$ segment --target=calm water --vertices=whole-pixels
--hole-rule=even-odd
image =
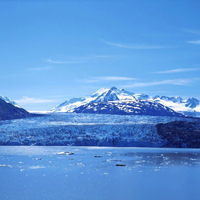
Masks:
[[[0,149],[0,199],[22,199],[26,200],[39,199],[56,199],[79,200],[85,199],[90,200],[100,200],[104,199],[123,200],[200,200],[200,150],[196,149],[177,149],[143,148],[109,148],[87,147],[38,147],[34,146],[24,147],[2,147]],[[73,152],[75,155],[60,155],[59,152]],[[124,166],[115,166],[117,165],[126,165]]]

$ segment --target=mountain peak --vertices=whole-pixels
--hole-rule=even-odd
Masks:
[[[114,86],[109,89],[111,90],[116,90],[118,89]]]
[[[195,108],[198,104],[199,106],[200,101],[197,99],[193,97],[192,98],[188,98],[186,102],[186,107]]]
[[[115,87],[112,87],[111,89],[104,92],[102,94],[98,96],[97,97],[93,102],[103,102],[114,101],[119,100],[118,95],[117,97],[116,91],[119,90]]]

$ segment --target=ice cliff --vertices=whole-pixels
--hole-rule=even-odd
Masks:
[[[164,137],[162,131],[158,132],[157,124],[165,124],[174,121],[185,121],[189,123],[196,120],[199,123],[198,119],[175,117],[140,116],[133,116],[105,115],[102,119],[102,115],[92,114],[67,114],[63,115],[52,115],[40,117],[36,117],[23,119],[2,121],[0,124],[0,145],[57,145],[88,146],[122,146],[145,147],[161,147],[170,146],[169,143],[168,136]],[[190,147],[186,145],[179,146],[180,147]],[[171,146],[176,147],[173,143]],[[173,129],[172,125],[171,129]]]

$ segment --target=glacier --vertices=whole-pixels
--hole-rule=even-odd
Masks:
[[[199,119],[180,117],[152,116],[139,115],[134,116],[130,115],[88,114],[83,114],[68,113],[64,114],[56,114],[46,115],[21,119],[0,121],[0,145],[23,145],[60,146],[60,145],[67,146],[115,146],[154,147],[163,147],[168,142],[157,133],[156,125],[160,123],[166,123],[174,121],[186,121],[190,122],[197,121]]]

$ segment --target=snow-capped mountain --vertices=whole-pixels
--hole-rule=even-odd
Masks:
[[[69,100],[68,100],[52,109],[51,111],[54,112],[73,112],[75,108],[90,103],[105,102],[117,100],[125,101],[127,100],[131,101],[135,101],[136,99],[133,95],[135,94],[122,89],[118,89],[115,87],[110,88],[112,89],[108,89],[102,88],[97,91],[90,96],[88,96],[80,98],[73,98]]]
[[[175,97],[161,96],[157,95],[153,97],[149,95],[145,94],[137,94],[127,91],[123,89],[118,89],[115,87],[111,87],[113,88],[107,89],[101,88],[101,89],[89,96],[84,97],[80,98],[73,98],[64,102],[53,109],[50,111],[55,112],[80,112],[81,109],[86,109],[86,107],[91,106],[95,109],[101,105],[103,106],[103,104],[95,105],[94,103],[108,102],[112,102],[115,101],[120,108],[119,103],[119,102],[123,103],[124,108],[126,107],[124,102],[126,102],[130,107],[130,105],[131,100],[133,105],[132,108],[136,108],[135,112],[132,111],[132,114],[136,114],[139,107],[134,105],[141,105],[142,107],[144,101],[158,103],[163,105],[177,112],[193,116],[195,113],[199,113],[200,111],[200,101],[197,99],[193,97],[185,100],[179,96]],[[109,103],[108,107],[112,105]],[[99,111],[97,112],[101,113],[103,111]],[[106,112],[105,110],[104,108],[104,112]],[[139,113],[143,113],[142,111]],[[77,108],[82,107],[79,109]]]
[[[115,87],[111,87],[113,88],[107,89],[103,88],[94,93],[90,96],[88,96],[81,98],[73,98],[64,102],[51,110],[54,112],[74,112],[78,113],[82,112],[87,113],[117,114],[146,115],[158,115],[177,116],[181,116],[171,109],[168,108],[164,105],[159,104],[158,100],[158,96],[154,99],[148,95],[142,94],[135,94],[131,92],[127,91],[123,89],[118,89]]]

